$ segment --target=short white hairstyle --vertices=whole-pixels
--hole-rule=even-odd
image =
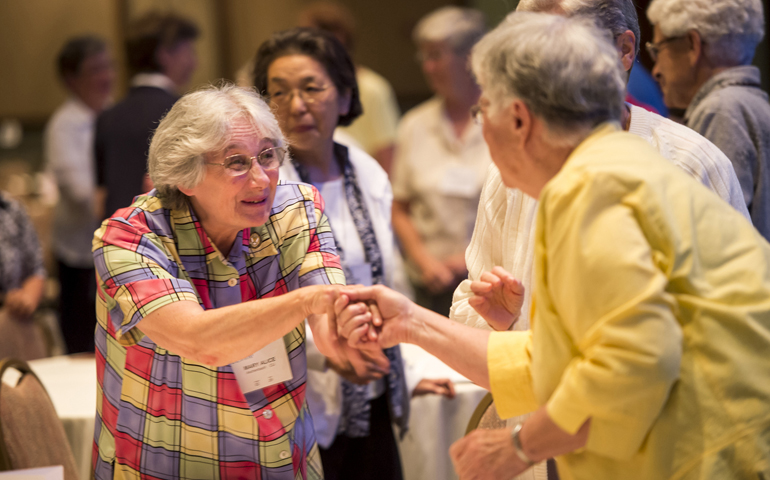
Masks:
[[[764,36],[764,14],[761,0],[653,0],[646,13],[651,23],[657,26],[665,37],[670,38],[684,36],[691,30],[697,31],[707,46],[704,53],[714,66],[729,66],[746,65],[752,62],[756,48]]]
[[[586,132],[604,121],[619,121],[624,103],[625,89],[624,72],[615,48],[606,32],[598,28],[591,19],[582,17],[566,17],[542,13],[514,12],[475,46],[471,56],[471,65],[493,112],[505,107],[516,98],[523,101],[536,117],[540,118],[562,143],[576,143]]]
[[[278,124],[268,105],[254,89],[238,87],[229,83],[216,86],[209,86],[184,96],[179,99],[161,121],[153,136],[149,149],[148,164],[149,173],[164,207],[174,209],[183,208],[187,198],[178,188],[192,188],[204,179],[206,156],[225,149],[230,143],[234,121],[245,120],[253,125],[258,135],[271,139],[275,146],[285,146],[285,140]]]
[[[445,41],[453,48],[458,51],[469,51],[473,46],[486,32],[486,21],[483,13],[478,10],[453,6],[446,6],[429,13],[420,20],[413,30],[413,40],[416,45],[426,42],[440,42]]]
[[[608,30],[616,40],[622,34],[629,30],[635,35],[635,54],[639,53],[641,38],[638,16],[633,0],[520,0],[516,11],[545,12],[555,13],[554,9],[559,8],[567,17],[578,16],[586,16],[592,18],[599,26]]]

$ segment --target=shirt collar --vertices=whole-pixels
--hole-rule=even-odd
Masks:
[[[168,77],[160,73],[141,73],[136,75],[132,78],[131,85],[133,87],[154,87],[163,89],[173,94],[177,94],[177,85]]]
[[[747,65],[745,66],[733,67],[715,75],[703,84],[691,101],[685,112],[684,121],[686,122],[692,113],[703,100],[713,92],[731,86],[743,86],[760,88],[760,72],[757,66]]]
[[[204,256],[207,264],[215,260],[225,263],[229,262],[233,265],[239,256],[261,257],[275,255],[277,251],[272,242],[266,225],[244,229],[236,236],[234,244],[227,258],[223,254],[210,239],[201,224],[190,204],[186,202],[184,208],[171,211],[172,226],[177,243],[177,247],[180,257],[184,263],[185,257]],[[185,270],[191,271],[200,267],[195,267],[191,261],[190,268],[185,264]]]

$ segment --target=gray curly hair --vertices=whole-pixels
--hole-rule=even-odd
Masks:
[[[491,102],[490,111],[502,108],[516,98],[523,101],[533,114],[545,122],[554,140],[561,144],[576,144],[595,126],[606,121],[619,121],[624,103],[625,82],[623,69],[614,46],[606,31],[599,29],[591,19],[583,17],[567,17],[540,13],[514,12],[475,46],[472,52],[471,65],[485,95]]]
[[[736,66],[749,64],[753,59],[756,48],[764,36],[764,14],[761,0],[653,0],[646,12],[650,22],[658,27],[663,35],[669,38],[682,36],[691,30],[696,30],[707,45],[704,54],[715,66]]]
[[[178,188],[192,188],[204,179],[205,172],[205,156],[224,149],[230,144],[232,124],[237,120],[246,119],[266,138],[270,138],[276,146],[282,146],[286,143],[277,121],[262,97],[253,89],[242,88],[229,83],[214,86],[209,86],[186,95],[179,99],[161,121],[151,141],[148,160],[149,173],[164,207],[172,209],[183,208],[187,198]]]

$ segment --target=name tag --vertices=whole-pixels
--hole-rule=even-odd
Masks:
[[[244,394],[286,381],[291,380],[293,376],[287,352],[282,337],[253,354],[231,365],[240,388]]]

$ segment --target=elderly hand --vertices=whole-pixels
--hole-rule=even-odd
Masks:
[[[348,339],[348,344],[353,347],[366,349],[371,348],[373,343],[382,348],[388,348],[408,340],[411,329],[416,328],[412,314],[414,304],[404,296],[381,285],[376,285],[371,287],[350,286],[342,288],[340,297],[335,304],[335,312],[338,317],[338,334]]]
[[[501,267],[497,266],[490,272],[484,272],[478,281],[471,282],[471,291],[476,295],[468,300],[469,305],[479,313],[493,329],[500,331],[508,330],[515,322],[519,318],[524,300],[524,294],[525,290],[522,284]]]
[[[455,278],[455,274],[451,268],[443,262],[427,254],[425,257],[417,262],[421,273],[421,279],[425,287],[430,291],[434,293],[439,293],[450,287],[454,282]]]
[[[18,288],[7,293],[5,300],[5,306],[12,317],[18,320],[28,320],[32,314],[36,310],[39,300],[38,296],[30,292],[23,288]]]
[[[445,378],[440,379],[422,379],[416,386],[412,393],[412,397],[415,397],[430,394],[442,395],[448,398],[454,398],[455,394],[455,390],[453,382]]]
[[[529,468],[527,464],[520,460],[516,455],[511,438],[512,428],[491,430],[475,430],[452,445],[449,451],[453,463],[460,480],[495,480],[512,478]]]
[[[327,362],[330,367],[341,376],[350,382],[361,385],[369,383],[370,381],[377,380],[388,374],[390,370],[390,363],[387,357],[381,349],[373,350],[360,350],[349,346],[343,342],[341,347],[345,353],[348,361],[347,365],[327,357]]]

